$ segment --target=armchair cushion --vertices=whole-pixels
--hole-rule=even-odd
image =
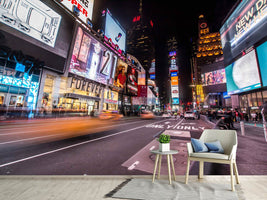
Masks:
[[[204,143],[203,141],[197,139],[191,138],[192,145],[194,150],[194,152],[208,152],[208,148],[207,147]]]
[[[192,153],[191,152],[190,157],[200,158],[207,159],[214,159],[225,160],[229,160],[229,155],[217,153],[203,152],[205,153]]]
[[[208,143],[204,143],[207,147],[209,151],[209,152],[214,153],[220,153],[224,154],[224,150],[220,142],[221,141],[216,140],[218,141]]]

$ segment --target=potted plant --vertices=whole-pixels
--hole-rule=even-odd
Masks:
[[[167,135],[162,133],[159,137],[158,139],[159,143],[159,151],[163,152],[165,151],[169,151],[170,149],[170,135]]]

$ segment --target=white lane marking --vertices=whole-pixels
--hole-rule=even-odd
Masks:
[[[152,151],[154,148],[155,150],[155,146],[153,146],[148,150]]]
[[[143,122],[144,121],[138,121],[136,122],[131,122],[122,124],[118,124],[107,126],[95,128],[93,129],[107,128],[117,126],[119,126],[131,124]],[[0,136],[13,135],[21,134],[25,134],[25,133],[25,132],[14,132],[12,133],[8,133],[0,134]],[[57,130],[61,128],[56,128],[50,129],[52,128],[48,129],[43,129],[42,127],[42,131],[47,130],[51,131],[52,130]],[[32,132],[36,132],[36,130],[30,130],[32,131],[27,131],[26,133],[28,133]],[[40,127],[33,127],[36,128],[40,129]],[[10,128],[8,131],[10,132]],[[46,124],[45,126],[47,126]]]
[[[132,170],[141,162],[138,161],[134,162],[129,168],[128,166],[128,170]]]
[[[184,121],[184,119],[183,119],[177,123],[173,128],[174,129]]]
[[[49,135],[37,137],[29,138],[18,140],[9,141],[0,143],[0,145],[8,144],[13,143],[21,142],[30,140],[34,140],[43,138],[52,137],[60,135],[63,135],[61,134],[56,134],[52,135]]]
[[[147,125],[144,125],[130,129],[122,131],[109,135],[94,139],[87,141],[82,142],[75,144],[64,147],[54,150],[43,153],[28,157],[14,161],[0,165],[0,168],[14,164],[25,161],[39,157],[43,156],[57,152],[68,149],[85,144],[94,142],[100,140],[115,136],[120,134],[124,133],[141,128],[145,127]],[[167,120],[163,120],[161,121],[152,123],[152,124],[166,121]]]
[[[172,122],[165,122],[165,124],[170,124]]]

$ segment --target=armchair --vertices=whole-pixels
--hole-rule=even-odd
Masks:
[[[204,177],[203,176],[204,166],[204,162],[218,163],[225,164],[229,164],[230,166],[231,182],[231,188],[233,192],[235,190],[234,185],[234,172],[237,184],[239,184],[238,172],[236,163],[237,139],[237,134],[235,130],[225,130],[209,129],[205,129],[202,134],[199,140],[203,141],[204,143],[213,142],[217,140],[220,141],[221,144],[224,150],[224,154],[216,153],[204,152],[198,153],[194,152],[193,148],[191,143],[187,143],[188,154],[188,158],[186,175],[185,184],[189,183],[188,182],[188,179],[190,167],[190,161],[199,161],[199,179]]]

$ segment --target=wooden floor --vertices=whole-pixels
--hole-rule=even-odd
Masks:
[[[129,178],[145,178],[152,179],[152,176],[0,176],[0,199],[3,200],[87,200],[114,199],[112,198],[104,198],[104,196],[125,180]],[[241,187],[242,191],[242,197],[239,199],[254,200],[267,200],[267,176],[240,176]],[[206,182],[223,183],[229,185],[229,191],[230,189],[230,176],[206,176],[200,181]],[[191,182],[198,181],[197,176],[189,176],[189,184]],[[177,176],[177,181],[183,182],[185,177],[183,176]],[[162,179],[166,179],[168,178],[163,176]]]

